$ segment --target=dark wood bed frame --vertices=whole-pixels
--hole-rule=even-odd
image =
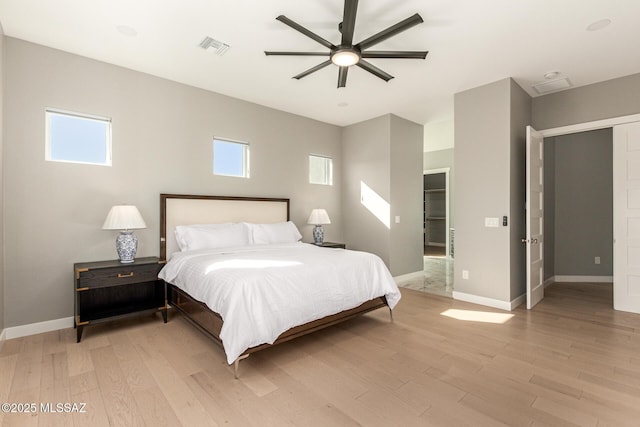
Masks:
[[[211,338],[222,347],[224,347],[219,335],[224,321],[219,314],[211,310],[203,303],[194,299],[188,294],[172,284],[167,283],[169,304],[177,311],[184,315],[187,320]],[[376,309],[389,306],[385,297],[379,297],[365,302],[358,307],[337,313],[296,327],[290,329],[281,334],[273,344],[264,344],[248,349],[234,361],[234,375],[238,379],[239,371],[239,361],[246,358],[252,353],[272,346],[313,332],[344,321]],[[289,199],[216,196],[203,196],[168,194],[160,194],[160,257],[162,263],[167,261],[167,201],[173,199],[184,199],[206,201],[270,202],[280,202],[286,204],[286,217],[280,220],[289,221]],[[239,216],[229,217],[229,221],[237,222],[241,221],[254,222],[250,213],[245,216],[242,212]],[[169,230],[172,234],[174,230]]]

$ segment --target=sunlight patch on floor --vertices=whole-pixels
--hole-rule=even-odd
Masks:
[[[441,315],[459,320],[466,321],[501,324],[505,323],[515,316],[513,314],[479,311],[454,309],[449,309],[441,313]]]

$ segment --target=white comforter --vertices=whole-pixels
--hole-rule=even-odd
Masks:
[[[179,287],[197,300],[206,303],[210,309],[220,314],[224,321],[220,335],[229,365],[247,349],[265,343],[273,343],[279,335],[291,328],[359,305],[376,297],[385,296],[390,307],[394,307],[400,299],[400,293],[390,273],[380,258],[370,253],[338,249],[322,248],[303,243],[259,245],[236,248],[201,250],[176,253],[159,274],[160,278]]]

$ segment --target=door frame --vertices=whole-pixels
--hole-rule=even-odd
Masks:
[[[586,122],[570,125],[540,130],[538,132],[542,134],[543,138],[570,134],[608,128],[613,128],[614,126],[636,122],[640,122],[640,114],[635,114],[631,115],[621,116],[611,118]],[[614,293],[616,285],[615,269],[614,272],[613,281]],[[613,217],[615,223],[616,214],[615,203],[613,207]],[[615,250],[613,253],[613,264],[615,267]],[[615,144],[615,134],[612,142]]]
[[[582,132],[607,128],[617,125],[640,121],[640,114],[635,114],[633,115],[623,116],[612,118],[564,126],[539,130],[543,137],[550,137]]]
[[[445,258],[450,258],[450,183],[449,179],[450,167],[440,168],[435,169],[423,170],[423,192],[424,190],[424,175],[430,175],[444,173],[445,175],[445,217],[446,215],[445,224],[445,230],[446,234],[445,245],[446,246],[445,253]],[[425,231],[423,229],[423,236]]]

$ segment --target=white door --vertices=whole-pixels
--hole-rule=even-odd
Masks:
[[[526,130],[526,141],[527,147],[526,156],[526,237],[524,241],[527,246],[526,254],[527,258],[527,308],[531,309],[544,298],[543,249],[543,177],[543,136],[529,125]]]
[[[614,309],[619,310],[640,313],[640,122],[614,126],[613,133],[613,191],[614,205],[613,209],[614,231]]]

